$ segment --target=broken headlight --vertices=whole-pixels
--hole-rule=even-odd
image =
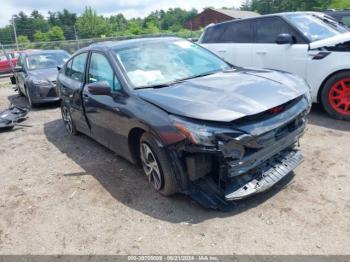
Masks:
[[[183,118],[177,117],[172,115],[169,117],[173,120],[174,125],[179,131],[183,135],[187,138],[194,144],[206,146],[217,146],[219,142],[218,135],[227,133],[232,137],[234,137],[242,135],[242,132],[226,127],[220,127],[208,124],[204,122],[203,124],[199,121],[191,122]]]
[[[34,79],[32,81],[34,85],[39,86],[50,86],[50,82],[48,80]]]

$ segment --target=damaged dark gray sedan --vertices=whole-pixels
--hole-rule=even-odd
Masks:
[[[179,38],[150,38],[97,44],[76,52],[59,72],[57,86],[59,94],[62,99],[62,116],[66,127],[70,134],[84,133],[134,163],[141,163],[145,174],[155,190],[167,196],[177,193],[187,194],[204,206],[212,208],[220,208],[227,205],[233,200],[242,199],[268,189],[286,176],[303,161],[303,157],[296,144],[305,130],[306,118],[311,104],[309,87],[304,81],[288,73],[266,70],[249,69],[232,66],[202,47]]]

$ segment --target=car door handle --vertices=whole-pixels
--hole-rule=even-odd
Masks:
[[[256,54],[260,55],[264,55],[267,54],[267,51],[263,50],[260,50],[256,51]]]
[[[83,94],[83,97],[84,101],[88,102],[89,100],[89,96],[87,94]]]
[[[219,50],[216,52],[221,53],[226,53],[228,51],[224,50]]]

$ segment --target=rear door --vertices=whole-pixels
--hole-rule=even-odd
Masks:
[[[81,96],[82,89],[85,83],[85,70],[88,56],[88,52],[84,52],[75,56],[69,60],[64,68],[60,72],[58,76],[59,92],[63,102],[68,103],[70,108],[72,117],[74,122],[79,130],[89,135],[90,130],[87,124],[84,114],[83,110],[83,106]]]
[[[259,18],[255,20],[254,29],[254,42],[252,45],[252,54],[254,67],[281,70],[296,74],[306,79],[307,72],[308,50],[308,45],[302,37],[285,21],[280,17],[275,17],[269,17]],[[293,44],[276,44],[277,37],[281,34],[291,34],[296,42]]]
[[[125,104],[125,98],[121,91],[122,89],[120,82],[117,77],[109,60],[105,54],[98,52],[92,52],[91,55],[87,71],[88,72],[87,79],[87,84],[102,81],[107,81],[111,89],[111,95],[95,95],[90,93],[87,86],[84,87],[83,92],[83,97],[85,112],[85,114],[90,125],[92,136],[102,144],[114,151],[119,152],[122,147],[124,137],[121,136],[120,123],[122,120],[122,109]]]
[[[202,45],[215,53],[221,57],[228,62],[235,65],[240,66],[246,66],[248,67],[253,65],[252,57],[251,52],[252,44],[252,30],[253,20],[245,20],[243,21],[237,21],[225,23],[211,28],[207,29]]]

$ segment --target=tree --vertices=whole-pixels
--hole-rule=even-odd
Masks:
[[[111,26],[111,30],[114,32],[122,32],[126,31],[128,26],[128,22],[126,18],[125,18],[123,14],[116,14],[118,15],[111,16],[109,19],[109,23]]]
[[[46,34],[41,32],[42,31],[36,31],[34,35],[33,36],[34,41],[37,42],[44,42],[48,41],[48,38]]]
[[[24,35],[28,36],[29,39],[32,40],[32,35],[33,37],[34,32],[32,29],[32,25],[31,20],[24,12],[17,13],[19,14],[14,16],[14,21],[16,28],[17,34],[20,35]]]
[[[106,19],[101,16],[98,16],[94,10],[90,7],[86,7],[84,12],[83,13],[77,20],[77,28],[78,34],[80,38],[86,38],[101,37],[101,35],[109,35],[111,31]]]
[[[350,5],[349,0],[333,0],[330,6],[330,8],[341,9],[350,8]]]
[[[178,30],[178,29],[183,27],[183,24],[194,16],[197,15],[197,10],[193,9],[191,11],[187,11],[180,8],[170,8],[162,15],[160,25],[161,23],[161,29],[166,30]]]
[[[3,28],[0,28],[0,42],[3,44],[9,44],[14,43],[15,40],[13,31],[13,27],[10,25],[8,25]]]
[[[53,26],[46,34],[46,36],[49,41],[58,41],[65,40],[64,33],[62,29],[58,26]]]
[[[143,29],[143,33],[148,34],[155,34],[160,32],[160,30],[156,24],[157,23],[153,21],[149,21],[149,23],[148,21]]]
[[[48,31],[49,27],[49,23],[48,22],[38,11],[34,10],[31,14],[30,20],[31,26],[31,34],[36,31],[41,31],[45,32]]]
[[[63,29],[65,38],[68,39],[75,39],[75,36],[74,27],[76,23],[77,19],[77,15],[74,13],[69,12],[67,9],[63,9],[63,11],[62,12],[58,12],[57,15],[59,22],[59,26]]]
[[[286,0],[251,0],[245,2],[242,7],[243,10],[248,10],[255,11],[261,14],[265,14],[281,12],[290,11],[321,11],[327,9],[332,0],[307,0],[309,1],[301,0],[292,0],[294,1]]]
[[[127,32],[134,35],[138,35],[142,33],[142,28],[140,20],[136,19],[132,19],[130,20],[129,20],[128,24],[128,28]]]
[[[18,43],[29,43],[30,41],[27,36],[24,35],[20,35],[17,37]]]

